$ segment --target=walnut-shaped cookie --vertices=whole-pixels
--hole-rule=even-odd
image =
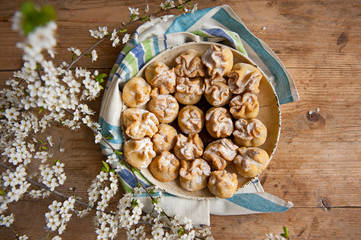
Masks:
[[[200,133],[204,125],[204,114],[202,110],[197,107],[193,105],[187,105],[180,110],[178,116],[178,124],[182,131],[187,134],[194,133]]]
[[[148,106],[149,111],[156,115],[160,123],[170,123],[174,121],[177,117],[179,109],[179,105],[175,97],[169,94],[161,94],[154,97],[149,101]]]
[[[170,151],[174,146],[176,142],[177,132],[175,128],[167,124],[160,124],[158,127],[158,132],[153,135],[152,139],[154,151],[158,154],[159,154],[163,151]]]
[[[134,77],[127,82],[126,82],[123,88],[122,98],[124,103],[129,107],[133,107],[134,108],[142,106],[146,104],[150,99],[150,95],[152,88],[146,80],[140,77]]]
[[[233,64],[233,54],[230,48],[224,46],[220,47],[216,46],[217,45],[213,45],[208,49],[206,50],[202,56],[202,60],[203,64],[207,67],[208,71],[208,74],[213,78],[226,75],[227,73],[231,71]]]
[[[148,166],[156,155],[155,151],[153,149],[153,144],[149,137],[144,138],[139,140],[136,140],[132,139],[125,142],[123,148],[125,158],[128,163],[134,167],[139,169],[143,168],[147,168]]]
[[[248,92],[247,92],[242,95],[238,95],[233,98],[230,102],[229,104],[230,108],[230,112],[234,118],[239,119],[241,118],[248,119],[256,118],[259,112],[259,104],[257,96],[255,94]]]
[[[228,78],[228,85],[230,89],[230,91],[234,94],[240,94],[246,91],[257,93],[259,92],[259,85],[262,78],[262,74],[259,69],[258,69],[252,65],[245,63],[238,63],[233,66],[233,67],[232,71],[227,74]]]
[[[177,62],[177,66],[175,68],[175,73],[179,76],[183,76],[191,78],[198,77],[202,77],[205,75],[205,71],[201,58],[200,59],[201,54],[196,51],[192,49],[190,49],[182,53],[176,58],[175,59],[176,64]]]
[[[232,120],[231,115],[227,109],[222,107],[213,107],[208,110],[205,117],[206,127],[207,130],[210,135],[214,138],[223,138],[227,137],[231,135],[234,129]]]
[[[256,147],[261,145],[266,141],[267,135],[267,129],[266,127],[260,120],[256,119],[244,120],[246,119],[240,119],[235,122],[235,130],[233,133],[236,144],[240,146],[251,147]]]
[[[180,162],[175,156],[175,155],[167,151],[163,151],[162,153],[154,158],[148,167],[153,176],[158,180],[162,182],[167,182],[175,180],[178,176],[180,167]]]
[[[237,150],[238,154],[234,160],[235,167],[238,173],[242,176],[246,178],[250,178],[255,177],[262,172],[267,166],[269,161],[269,157],[268,153],[264,150],[256,147],[252,147],[246,148],[247,147],[242,147],[238,149]]]
[[[233,143],[230,139],[223,138],[209,143],[204,152],[203,157],[204,159],[208,161],[213,171],[214,170],[220,170],[224,169],[227,165],[227,162],[231,162],[236,156],[237,154],[236,149],[237,151],[238,146]]]
[[[174,95],[177,100],[181,103],[185,105],[190,105],[195,104],[200,101],[201,98],[204,92],[204,82],[202,78],[195,78],[191,79],[187,77],[177,77],[176,82],[176,91]]]
[[[122,117],[126,135],[133,139],[141,139],[145,137],[146,136],[152,137],[158,130],[159,121],[155,115],[149,111],[137,108],[128,108],[122,113]]]
[[[206,161],[200,158],[199,158],[192,161],[187,161],[181,160],[181,166],[179,174],[180,180],[180,186],[187,191],[197,191],[203,189],[207,186],[208,180],[208,176],[210,175],[211,171],[210,167]]]
[[[169,69],[169,67],[163,63],[161,62],[152,62],[145,70],[145,77],[148,82],[158,93],[159,94],[164,94],[173,93],[175,90],[176,79],[176,75],[174,71],[174,69]]]
[[[190,161],[188,160],[193,160],[202,156],[204,147],[203,143],[198,134],[190,133],[187,138],[183,134],[178,134],[176,143],[174,147],[174,154],[180,159]]]
[[[207,101],[213,106],[218,107],[226,105],[230,100],[232,96],[232,94],[227,84],[227,81],[222,77],[217,77],[215,78],[206,78],[204,79],[205,87],[204,94]]]
[[[238,187],[238,183],[237,176],[235,173],[230,173],[225,170],[220,170],[216,171],[213,171],[210,175],[207,186],[210,192],[214,195],[220,198],[228,198],[233,196],[236,191]]]

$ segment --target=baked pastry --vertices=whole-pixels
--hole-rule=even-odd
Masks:
[[[196,51],[192,49],[191,49],[182,53],[176,58],[175,59],[176,64],[177,62],[177,66],[175,68],[175,73],[179,76],[185,76],[190,78],[197,77],[203,77],[205,74],[205,70],[202,61],[200,58],[201,54]]]
[[[234,118],[239,119],[241,118],[248,119],[256,118],[259,112],[259,104],[257,96],[255,94],[248,92],[247,92],[242,95],[238,95],[231,100],[229,104],[230,108],[230,112]]]
[[[152,89],[150,85],[148,84],[146,80],[140,77],[134,77],[127,82],[126,82],[123,88],[122,98],[124,103],[129,107],[133,107],[134,108],[142,106],[146,104],[150,99],[150,94]]]
[[[181,103],[186,105],[195,104],[200,101],[204,91],[204,83],[202,78],[195,78],[191,79],[187,77],[177,77],[176,82],[176,91],[174,95],[177,100]]]
[[[226,75],[227,73],[231,71],[233,64],[233,54],[230,48],[224,46],[220,47],[216,46],[217,45],[213,45],[208,49],[206,50],[202,56],[202,60],[203,64],[207,67],[208,71],[208,74],[213,78]]]
[[[203,147],[204,147],[203,143],[198,134],[197,134],[192,133],[188,135],[188,138],[181,134],[178,134],[176,143],[174,147],[174,153],[179,159],[184,160],[193,160],[202,156],[203,152]]]
[[[215,171],[211,172],[207,186],[210,192],[214,195],[220,198],[228,198],[233,196],[236,191],[238,187],[238,183],[237,176],[235,173],[230,173],[225,170],[217,170],[219,171]]]
[[[125,142],[123,148],[125,158],[128,163],[134,167],[139,169],[143,168],[147,168],[148,166],[156,155],[156,154],[153,149],[153,144],[149,137],[144,138],[139,140],[136,140],[132,139]]]
[[[222,138],[227,137],[231,135],[233,131],[233,122],[231,116],[231,115],[226,108],[220,107],[213,107],[208,110],[205,117],[206,124],[206,128],[209,134],[214,138]]]
[[[220,170],[224,169],[227,165],[227,161],[228,162],[232,161],[235,158],[237,154],[236,149],[237,151],[238,146],[233,143],[230,139],[223,138],[209,143],[204,152],[203,157],[204,159],[208,161],[213,171],[214,170]]]
[[[228,78],[228,83],[230,90],[233,94],[240,94],[246,91],[257,93],[259,92],[259,85],[262,78],[262,73],[257,68],[252,65],[245,63],[238,63],[233,66],[233,67],[232,71],[227,74]]]
[[[177,132],[175,128],[167,124],[160,124],[158,127],[158,132],[153,135],[152,139],[154,151],[158,154],[159,154],[164,151],[170,151],[174,146],[176,142]]]
[[[242,176],[246,178],[250,178],[255,177],[263,171],[266,167],[269,161],[269,157],[268,153],[264,150],[256,147],[252,147],[246,148],[247,147],[242,147],[238,149],[237,150],[238,154],[234,160],[235,167],[238,173]]]
[[[208,164],[205,160],[199,158],[192,161],[187,161],[181,160],[181,167],[179,172],[180,180],[180,186],[187,191],[197,191],[202,189],[206,187],[207,186],[208,178],[211,172],[211,170]]]
[[[153,176],[158,180],[162,182],[167,182],[175,180],[178,176],[180,167],[180,162],[175,156],[175,155],[167,151],[163,151],[162,153],[153,159],[149,166],[149,169]]]
[[[149,111],[137,108],[128,108],[122,113],[123,123],[125,128],[125,132],[128,137],[135,139],[142,139],[146,136],[152,137],[158,130],[159,121],[155,115]]]
[[[173,93],[175,90],[176,79],[176,75],[174,71],[174,69],[169,69],[169,67],[163,63],[161,62],[154,62],[148,66],[145,70],[145,77],[149,84],[160,94],[164,94]]]
[[[174,121],[177,117],[179,109],[179,105],[175,97],[169,94],[163,94],[155,96],[151,99],[148,105],[149,111],[153,113],[158,119],[160,123],[170,123]]]
[[[232,93],[231,93],[226,80],[222,77],[218,77],[214,78],[205,78],[204,83],[205,81],[205,87],[204,94],[207,101],[213,106],[218,107],[226,105],[230,100],[232,96]]]
[[[244,120],[246,119],[240,119],[235,122],[235,130],[233,133],[235,142],[240,146],[251,147],[256,147],[261,145],[266,141],[267,135],[267,129],[266,127],[260,120],[256,119]]]
[[[187,134],[194,133],[200,133],[204,125],[204,115],[202,110],[197,107],[193,105],[187,105],[181,109],[178,115],[178,124],[182,131]]]

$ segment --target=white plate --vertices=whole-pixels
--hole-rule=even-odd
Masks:
[[[267,127],[268,133],[266,141],[260,148],[264,149],[269,155],[271,159],[277,147],[281,128],[281,118],[278,99],[274,89],[264,74],[259,86],[260,92],[257,94],[260,106],[260,110],[257,119],[261,120],[265,125]],[[212,44],[223,46],[220,44],[205,42],[198,42],[196,43],[188,43],[166,50],[153,58],[138,72],[137,76],[144,77],[144,69],[150,64],[155,61],[159,61],[164,63],[170,67],[170,68],[175,67],[176,64],[174,60],[179,54],[189,49],[193,49],[203,54]],[[216,197],[210,193],[207,188],[194,192],[187,191],[180,187],[179,183],[179,179],[167,183],[161,182],[154,178],[148,169],[142,169],[141,172],[150,182],[169,193],[181,197],[195,199],[212,199]],[[242,62],[251,64],[257,67],[256,64],[243,54],[232,48],[229,48],[233,51],[234,64],[237,63]],[[238,188],[241,188],[250,182],[255,178],[244,178],[237,174],[238,178]],[[231,163],[226,169],[228,171],[237,173]],[[201,136],[202,140],[207,137]],[[177,120],[173,122],[176,124]],[[206,142],[204,149],[206,148]]]

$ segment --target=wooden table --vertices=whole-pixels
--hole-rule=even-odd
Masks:
[[[199,9],[225,4],[230,5],[255,35],[265,41],[278,55],[294,78],[301,98],[300,101],[281,106],[282,116],[282,131],[279,146],[270,165],[260,178],[265,190],[283,199],[294,202],[294,208],[284,213],[276,213],[240,216],[211,216],[212,235],[217,239],[264,239],[266,232],[281,233],[283,226],[287,226],[292,239],[360,239],[361,228],[361,68],[361,1],[309,1],[279,0],[265,1],[217,0],[213,1],[199,0]],[[128,6],[143,8],[146,4],[133,1],[60,1],[52,1],[57,12],[58,34],[57,60],[71,60],[67,48],[73,46],[84,50],[95,41],[89,36],[89,29],[94,29],[99,26],[106,26],[110,29],[118,27],[121,22],[128,20]],[[56,153],[66,165],[65,171],[68,177],[64,186],[58,189],[65,194],[79,196],[86,200],[86,191],[91,181],[97,174],[101,166],[101,160],[105,159],[98,146],[94,144],[92,132],[84,128],[77,132],[72,132],[59,127],[51,129],[51,133],[55,139],[55,148],[65,148],[65,153]],[[17,34],[11,31],[10,19],[14,11],[18,9],[21,1],[2,1],[0,12],[0,72],[1,86],[11,76],[13,71],[21,67],[21,52],[14,46],[19,39]],[[44,214],[52,200],[61,198],[53,195],[49,198],[35,201],[27,198],[10,205],[10,210],[16,214],[13,229],[20,234],[27,234],[32,239],[41,239],[46,236]],[[93,65],[89,59],[83,59],[78,65],[108,73],[122,47],[112,48],[108,42],[97,47],[99,58]],[[62,239],[96,239],[91,214],[81,219],[73,217]],[[13,239],[12,231],[0,226],[0,239]],[[101,98],[90,105],[99,112]],[[151,8],[158,5],[158,1],[148,1]],[[118,239],[126,239],[124,232],[120,232]],[[134,31],[135,26],[128,30]],[[41,3],[50,1],[37,1]]]

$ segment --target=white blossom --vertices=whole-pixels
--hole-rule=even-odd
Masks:
[[[92,59],[92,62],[96,61],[98,57],[96,50],[94,50],[96,49],[92,50],[91,55]]]
[[[130,34],[126,33],[123,37],[122,42],[124,44],[128,42],[130,38]]]

